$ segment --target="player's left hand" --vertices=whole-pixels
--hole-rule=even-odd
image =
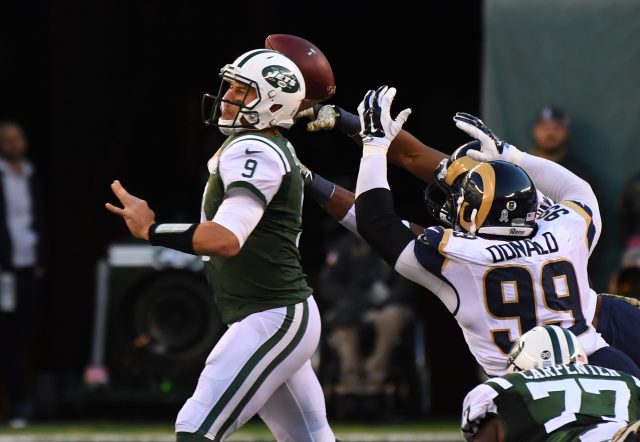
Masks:
[[[117,179],[111,185],[112,190],[123,206],[123,208],[115,206],[110,203],[105,204],[106,209],[113,213],[122,217],[133,236],[137,238],[148,240],[148,231],[151,225],[155,224],[155,213],[149,207],[146,201],[130,194],[121,184]]]
[[[360,133],[363,143],[364,151],[381,151],[386,154],[389,147],[395,136],[399,133],[411,112],[410,108],[405,109],[399,113],[395,119],[391,118],[390,108],[396,93],[396,89],[383,86],[374,91],[369,89],[358,108],[362,130]]]
[[[478,161],[490,161],[499,159],[504,147],[505,143],[499,138],[486,126],[482,120],[468,113],[458,112],[453,118],[457,127],[481,142],[481,151],[471,150],[467,151],[468,156]]]

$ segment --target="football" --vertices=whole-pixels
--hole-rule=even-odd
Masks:
[[[332,68],[327,58],[319,48],[307,40],[294,35],[284,34],[274,34],[267,36],[265,42],[265,48],[275,50],[283,54],[289,58],[298,66],[304,77],[306,89],[306,99],[317,102],[325,100],[333,96],[336,89]]]

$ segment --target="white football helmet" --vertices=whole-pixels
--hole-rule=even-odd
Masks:
[[[544,368],[564,364],[584,364],[588,362],[587,356],[578,338],[569,330],[553,325],[537,326],[524,334],[514,343],[508,356],[507,367],[507,372],[511,373],[536,368]]]
[[[277,126],[289,129],[294,123],[294,118],[306,93],[303,75],[294,62],[279,52],[267,49],[257,49],[248,52],[237,58],[232,64],[228,64],[221,69],[220,74],[222,80],[218,94],[214,95],[205,94],[202,103],[202,114],[205,124],[219,127],[223,134],[228,135],[248,130],[259,130]],[[255,89],[257,93],[257,98],[251,102],[243,105],[224,99],[224,95],[230,81],[239,82]],[[239,106],[239,111],[233,120],[221,120],[221,106],[227,105]]]

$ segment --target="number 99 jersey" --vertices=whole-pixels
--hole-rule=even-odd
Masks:
[[[551,206],[539,216],[533,236],[517,240],[486,239],[439,227],[428,228],[415,244],[414,255],[422,266],[449,284],[455,292],[457,302],[448,304],[462,329],[470,350],[488,375],[499,376],[505,373],[507,356],[513,342],[524,333],[537,325],[555,324],[572,331],[580,340],[588,355],[607,345],[591,324],[595,313],[596,297],[589,287],[587,264],[596,234],[590,208],[580,203],[567,201]]]

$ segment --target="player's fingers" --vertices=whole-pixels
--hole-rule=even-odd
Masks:
[[[112,184],[111,183],[111,188],[114,193],[122,203],[126,205],[132,198],[132,195],[128,193],[118,180],[114,180]]]
[[[411,113],[411,109],[407,108],[399,113],[395,120],[398,125],[399,123],[400,128],[402,127],[408,118]]]
[[[307,131],[311,132],[315,132],[324,129],[330,128],[331,127],[327,125],[325,121],[321,120],[316,120],[309,122],[307,125]]]
[[[388,86],[387,85],[383,85],[378,88],[375,93],[375,95],[372,100],[382,106],[384,103],[385,96],[387,92],[388,88]]]
[[[484,153],[480,151],[470,149],[467,153],[467,156],[477,161],[487,161],[487,155]]]
[[[360,103],[358,107],[358,113],[362,116],[367,110],[371,108],[371,99],[375,92],[374,90],[368,90],[365,95],[363,99]]]
[[[314,118],[314,116],[315,116],[313,107],[311,107],[297,113],[294,117],[295,121],[296,120],[300,118]]]
[[[455,122],[459,122],[459,121],[474,125],[475,127],[477,121],[478,120],[467,117],[465,114],[461,114],[459,113],[453,118]]]
[[[385,109],[390,109],[392,103],[397,91],[396,88],[392,87],[390,88],[389,89],[385,91],[383,96],[382,97],[381,107]]]
[[[124,209],[113,205],[110,203],[106,203],[105,206],[106,209],[111,212],[115,214],[120,216],[124,216]]]
[[[479,129],[472,124],[461,120],[457,120],[455,123],[457,127],[465,132],[474,138],[479,139],[481,135],[485,134]]]

